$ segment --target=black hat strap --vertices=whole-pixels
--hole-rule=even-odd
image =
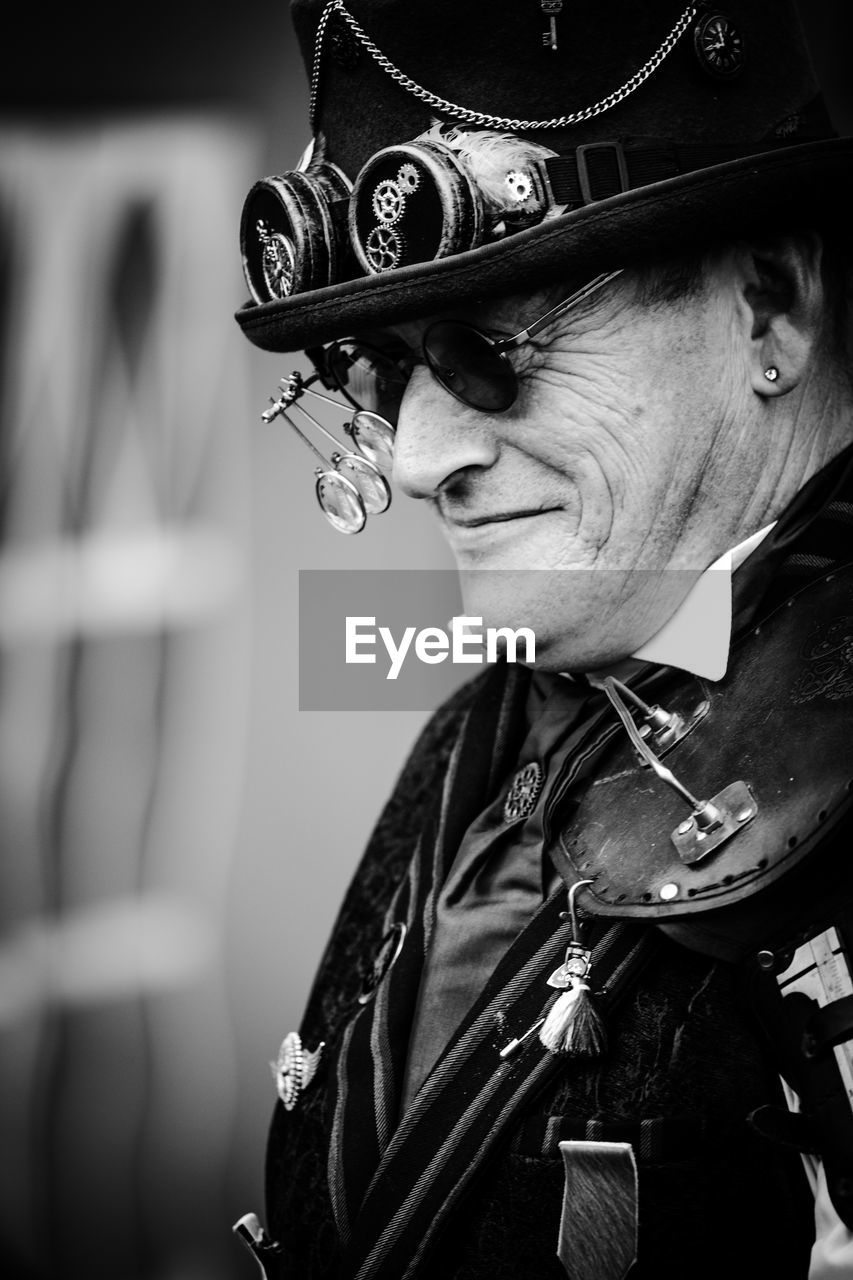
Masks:
[[[566,206],[568,210],[692,172],[766,153],[790,144],[790,137],[769,142],[734,145],[711,145],[677,146],[658,142],[647,144],[624,144],[619,141],[605,141],[581,145],[569,154],[555,156],[539,162],[540,172],[545,180],[554,206]]]

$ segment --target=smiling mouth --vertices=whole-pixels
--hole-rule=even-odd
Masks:
[[[558,509],[559,508],[545,508],[525,509],[516,511],[491,513],[483,516],[462,518],[456,517],[445,517],[448,523],[459,528],[476,528],[491,524],[502,523],[507,523],[518,520],[536,517]]]

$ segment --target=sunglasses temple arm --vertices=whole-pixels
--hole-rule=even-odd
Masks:
[[[546,326],[568,310],[584,301],[622,273],[624,269],[619,268],[613,271],[599,275],[539,318],[528,328],[509,338],[497,342],[496,345],[501,351],[515,348],[534,337]]]

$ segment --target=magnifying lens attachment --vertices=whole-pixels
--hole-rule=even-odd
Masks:
[[[319,504],[329,522],[337,531],[348,534],[358,533],[363,529],[366,522],[366,510],[360,494],[354,483],[336,470],[323,471],[319,468],[316,473],[316,493]]]
[[[340,473],[345,473],[358,490],[367,514],[381,514],[390,506],[391,492],[389,484],[376,465],[365,457],[350,453],[341,454],[333,453],[331,459],[333,465]]]
[[[312,389],[310,383],[320,376],[304,379],[299,372],[295,372],[281,382],[281,394],[270,401],[271,407],[260,416],[268,424],[281,415],[302,442],[315,456],[321,465],[315,468],[315,493],[320,506],[333,528],[345,534],[358,533],[364,528],[368,515],[382,514],[391,504],[391,488],[379,465],[368,455],[370,447],[376,457],[384,457],[390,466],[395,431],[390,424],[375,414],[365,411],[356,414],[343,430],[352,437],[357,453],[342,449],[334,435],[298,402],[307,393],[340,410],[346,410],[344,405]],[[316,430],[336,446],[328,461],[288,413],[291,408],[297,408]],[[354,425],[358,419],[365,419],[360,425]]]
[[[345,425],[344,430],[352,439],[355,446],[365,459],[384,471],[390,471],[392,466],[395,434],[393,427],[383,418],[377,414],[366,410],[361,410],[355,413],[350,423]]]

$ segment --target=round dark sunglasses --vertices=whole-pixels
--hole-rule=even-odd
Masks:
[[[505,412],[517,400],[519,384],[509,353],[529,342],[545,328],[621,274],[621,268],[597,276],[515,335],[496,339],[465,321],[439,320],[429,325],[422,338],[422,357],[435,381],[466,406],[485,412]],[[395,425],[414,362],[402,350],[351,337],[307,352],[327,389],[340,391],[354,407],[380,416]]]

